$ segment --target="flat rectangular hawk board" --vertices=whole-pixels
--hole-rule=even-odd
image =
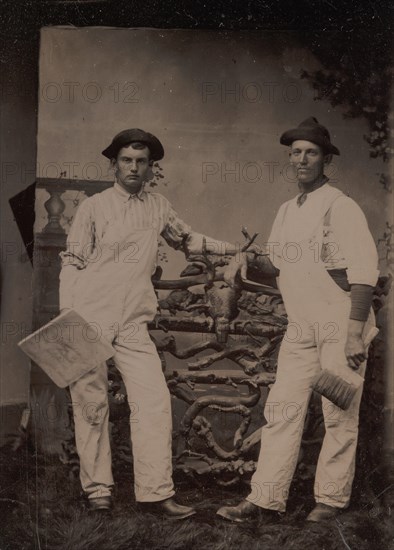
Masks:
[[[33,333],[18,343],[19,347],[36,363],[40,366],[58,387],[66,387],[94,368],[114,355],[114,349],[106,339],[101,337],[98,325],[88,323],[75,310],[67,310]]]

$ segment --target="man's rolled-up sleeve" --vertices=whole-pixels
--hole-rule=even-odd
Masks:
[[[334,230],[341,251],[345,259],[347,268],[347,276],[350,285],[355,284],[369,285],[374,287],[377,282],[379,274],[378,265],[378,255],[375,243],[369,229],[365,215],[359,206],[351,198],[347,197],[336,202],[331,214],[331,224]]]
[[[175,249],[181,249],[187,254],[201,254],[204,249],[211,254],[215,254],[222,255],[226,254],[226,250],[229,250],[232,245],[224,241],[217,240],[194,231],[188,224],[183,221],[168,202],[165,226],[161,234],[168,244]]]
[[[74,307],[74,293],[76,284],[81,270],[85,269],[89,258],[95,246],[95,229],[91,201],[85,200],[79,207],[77,211],[69,233],[67,239],[66,250],[60,253],[62,267],[59,278],[60,282],[59,291],[59,302],[60,310]]]

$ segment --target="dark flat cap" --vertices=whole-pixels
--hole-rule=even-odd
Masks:
[[[307,140],[320,146],[325,154],[334,154],[339,155],[340,153],[338,149],[331,142],[330,135],[326,127],[318,123],[318,120],[314,117],[310,117],[305,120],[296,128],[284,132],[280,138],[280,143],[284,145],[291,145],[296,140]]]
[[[116,158],[120,149],[128,144],[132,142],[140,142],[146,144],[150,151],[150,158],[155,161],[161,160],[164,156],[164,149],[160,141],[152,134],[137,128],[132,129],[128,129],[120,132],[114,137],[111,144],[107,148],[102,151],[102,154],[109,159]]]

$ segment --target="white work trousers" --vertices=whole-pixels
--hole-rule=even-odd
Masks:
[[[270,392],[266,403],[264,412],[267,423],[262,429],[261,449],[256,471],[252,478],[250,494],[247,499],[260,507],[285,512],[289,489],[297,463],[308,404],[312,392],[311,387],[312,379],[322,368],[339,375],[347,372],[348,368],[344,351],[348,314],[344,314],[342,321],[337,317],[338,332],[333,325],[328,325],[324,335],[325,322],[320,327],[319,342],[315,340],[318,326],[310,328],[309,337],[303,337],[296,341],[300,326],[290,324],[288,332],[282,343],[278,360],[277,379]],[[326,431],[317,466],[314,489],[316,501],[340,508],[347,507],[350,499],[355,467],[355,461],[358,433],[358,414],[362,391],[361,386],[347,411],[343,411],[322,397],[322,406]],[[364,375],[365,363],[359,368],[358,373]],[[372,318],[366,327],[367,331],[373,324]],[[323,340],[328,336],[328,341]]]
[[[145,324],[141,324],[131,335],[130,330],[119,333],[113,344],[115,350],[114,361],[124,381],[131,410],[130,421],[136,500],[140,502],[151,502],[163,500],[172,496],[174,492],[172,477],[171,445],[172,427],[170,395],[162,372],[161,363],[154,345],[151,340]],[[109,410],[107,392],[108,385],[106,364],[102,364],[70,386],[74,412],[76,444],[80,460],[80,476],[82,487],[88,498],[110,495],[113,483],[108,423]]]

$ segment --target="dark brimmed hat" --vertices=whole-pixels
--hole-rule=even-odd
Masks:
[[[325,154],[333,154],[340,155],[339,150],[331,142],[330,135],[326,127],[318,123],[318,120],[314,117],[310,117],[305,120],[296,128],[284,132],[280,138],[280,143],[284,145],[291,145],[296,140],[307,140],[320,146]]]
[[[150,151],[150,158],[155,161],[161,160],[164,156],[164,149],[160,141],[152,134],[137,128],[122,131],[113,138],[112,143],[107,148],[102,151],[102,154],[109,159],[116,158],[120,149],[128,144],[132,142],[140,142],[146,144]]]

